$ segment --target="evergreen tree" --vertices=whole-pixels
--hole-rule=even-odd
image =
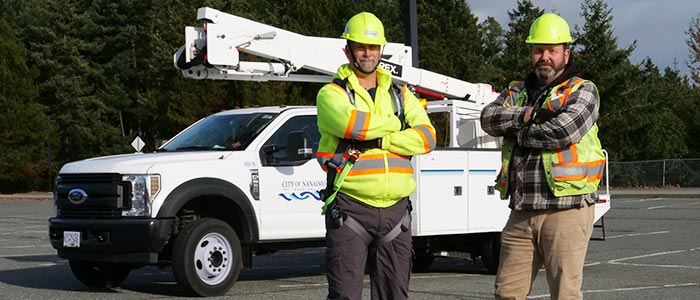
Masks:
[[[469,7],[463,0],[440,0],[438,1],[418,1],[418,14],[419,18],[418,27],[418,36],[420,52],[420,64],[421,68],[470,82],[482,82],[485,73],[482,52],[482,38],[478,24],[478,19],[474,16]]]
[[[663,158],[682,158],[688,151],[685,141],[685,122],[676,115],[676,107],[680,107],[685,100],[681,98],[684,90],[677,88],[680,82],[677,75],[670,69],[666,69],[667,76],[662,76],[659,70],[653,63],[649,57],[642,62],[641,76],[638,84],[644,88],[642,93],[633,92],[635,100],[639,105],[633,107],[628,112],[634,113],[626,116],[628,118],[634,118],[635,130],[631,134],[634,138],[633,142],[638,152],[631,158],[635,160],[643,160]]]
[[[700,85],[700,13],[696,18],[692,18],[691,22],[687,31],[688,38],[686,42],[690,49],[689,60],[687,64],[690,70],[691,78],[696,86]]]
[[[32,16],[26,17],[35,21],[26,29],[25,37],[28,41],[32,66],[36,66],[40,72],[38,79],[39,98],[42,103],[47,106],[50,118],[56,123],[61,146],[57,149],[58,161],[63,162],[127,151],[129,142],[123,138],[119,129],[119,116],[117,110],[99,98],[101,83],[105,82],[107,78],[102,65],[89,60],[101,46],[93,38],[94,23],[90,18],[89,1],[49,0],[37,0],[29,11]]]
[[[505,50],[505,32],[498,22],[493,17],[489,17],[480,24],[480,31],[482,34],[482,44],[484,45],[482,55],[484,62],[484,78],[479,82],[484,82],[492,84],[494,87],[499,88],[503,85],[505,78],[504,70],[502,69],[503,63],[503,54]]]
[[[669,154],[665,154],[659,158],[696,158],[700,157],[700,139],[696,138],[700,135],[700,117],[700,91],[692,85],[688,76],[681,75],[679,70],[668,67],[664,70],[664,75],[655,83],[661,86],[658,95],[651,99],[659,106],[667,106],[669,111],[676,117],[678,122],[682,124],[684,131],[682,135],[678,134],[678,139],[684,139],[681,141],[672,140],[669,144],[674,143],[680,144],[675,148],[679,151],[674,151]],[[677,125],[672,125],[669,127],[674,127]]]
[[[510,21],[505,36],[505,43],[506,47],[501,60],[501,67],[504,71],[504,80],[494,87],[498,88],[506,87],[509,82],[516,80],[523,80],[532,69],[530,58],[530,47],[526,42],[529,32],[530,27],[534,20],[544,13],[544,10],[534,6],[530,0],[519,0],[517,8],[508,12]]]
[[[686,141],[689,151],[688,157],[700,157],[700,139],[696,138],[700,135],[700,119],[696,116],[700,115],[700,13],[698,16],[691,19],[689,27],[686,33],[689,37],[686,41],[689,48],[689,61],[686,63],[690,71],[690,80],[692,84],[688,82],[687,86],[691,87],[685,96],[688,102],[687,106],[681,106],[681,118],[686,121],[687,130]]]
[[[0,143],[0,193],[24,192],[30,190],[46,190],[48,185],[47,167],[49,159],[47,149],[51,127],[41,105],[37,103],[37,89],[33,82],[38,73],[26,64],[27,56],[26,49],[3,16],[0,20],[0,83]]]
[[[599,136],[604,147],[608,149],[612,160],[634,159],[641,154],[636,150],[640,148],[636,143],[638,135],[633,134],[641,124],[629,121],[642,117],[641,110],[649,105],[639,93],[644,93],[637,80],[642,76],[638,68],[630,63],[629,58],[636,45],[636,40],[632,45],[621,49],[617,48],[617,38],[613,35],[612,22],[612,11],[603,0],[584,0],[581,14],[584,19],[583,27],[575,26],[573,34],[574,39],[572,59],[578,65],[583,77],[596,83],[600,96],[600,117],[598,121],[600,128]]]

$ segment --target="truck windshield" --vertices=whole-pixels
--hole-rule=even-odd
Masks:
[[[162,147],[159,151],[190,151],[213,150],[244,150],[270,122],[278,114],[272,113],[253,113],[251,114],[219,115],[209,116],[188,129]]]

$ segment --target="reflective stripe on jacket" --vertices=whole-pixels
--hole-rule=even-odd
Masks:
[[[600,142],[597,136],[598,128],[595,123],[592,128],[585,134],[579,142],[553,151],[542,150],[542,160],[548,185],[553,194],[558,197],[590,194],[596,191],[600,182],[605,163],[605,159]],[[551,111],[557,111],[564,106],[570,93],[577,90],[585,80],[577,77],[573,77],[552,89],[542,105],[542,109],[547,109]],[[497,180],[497,188],[504,199],[508,197],[508,191],[510,162],[515,144],[512,139],[505,139],[502,151],[502,168]],[[513,105],[523,106],[525,91],[524,82],[512,82],[509,86],[509,93],[510,99],[517,99]]]
[[[411,194],[415,189],[412,166],[409,160],[411,156],[426,153],[435,148],[436,143],[435,130],[422,106],[413,94],[403,89],[405,120],[412,128],[401,131],[401,121],[394,114],[394,105],[388,90],[391,84],[391,73],[381,68],[377,68],[377,89],[374,100],[360,84],[350,66],[346,64],[340,67],[335,77],[342,80],[347,78],[347,84],[354,93],[354,106],[349,100],[345,90],[336,84],[327,84],[319,92],[317,97],[318,117],[318,125],[321,136],[317,153],[317,159],[322,168],[326,171],[328,161],[332,160],[338,167],[339,174],[349,157],[346,150],[348,139],[362,141],[382,138],[381,148],[370,149],[362,153],[343,182],[340,191],[374,207],[388,207]]]

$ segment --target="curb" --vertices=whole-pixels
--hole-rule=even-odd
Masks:
[[[693,199],[700,198],[700,188],[674,188],[664,189],[659,188],[659,189],[610,189],[611,198],[659,198]]]
[[[51,193],[27,193],[23,194],[0,194],[0,201],[3,201],[7,200],[9,201],[26,200],[42,201],[49,200],[53,200],[53,194]]]

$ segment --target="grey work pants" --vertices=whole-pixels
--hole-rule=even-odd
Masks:
[[[362,299],[363,279],[366,265],[369,269],[371,293],[371,299],[408,299],[408,286],[410,278],[412,265],[412,239],[409,225],[407,231],[403,231],[392,241],[377,248],[369,247],[356,233],[346,226],[336,227],[327,213],[326,218],[326,256],[328,288],[328,294],[327,299]],[[394,228],[401,220],[407,209],[408,200],[403,200],[388,208],[379,208],[368,206],[340,192],[335,199],[344,213],[358,221],[375,239],[383,236]]]
[[[540,268],[544,264],[551,297],[554,300],[565,300],[583,299],[581,290],[583,275],[583,267],[588,244],[592,232],[595,209],[593,205],[563,210],[521,211],[512,211],[501,237],[500,265],[495,283],[495,299],[525,300]]]

